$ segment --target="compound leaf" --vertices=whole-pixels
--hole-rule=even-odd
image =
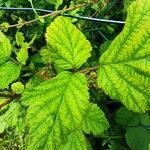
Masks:
[[[28,89],[24,93],[22,99],[25,105],[29,107],[27,111],[27,122],[29,126],[30,144],[29,142],[28,150],[37,149],[41,149],[45,150],[49,149],[53,150],[58,149],[65,149],[70,148],[74,149],[80,147],[79,149],[86,149],[87,144],[84,145],[85,141],[84,140],[85,138],[82,132],[82,128],[81,124],[86,117],[87,109],[89,109],[89,100],[88,102],[89,97],[86,78],[84,74],[79,73],[63,72],[56,77],[42,83],[38,86],[33,88]],[[99,121],[98,126],[101,126],[102,121]],[[84,141],[82,146],[80,141]],[[104,119],[100,116],[101,118]]]
[[[9,61],[5,63],[0,65],[0,89],[2,89],[7,88],[10,83],[17,79],[20,73],[21,67],[18,65],[12,62],[9,62]]]
[[[31,142],[29,145],[28,149],[49,149],[53,150],[54,148],[58,149],[62,143],[65,143],[67,139],[67,135],[69,135],[72,130],[76,130],[81,123],[83,119],[83,115],[88,105],[88,99],[89,97],[87,89],[86,80],[83,74],[78,73],[74,74],[67,72],[62,72],[55,78],[45,82],[33,89],[29,89],[25,92],[23,96],[23,100],[25,104],[29,106],[27,113],[27,121],[30,128],[29,132],[31,136]]]
[[[47,29],[46,38],[48,45],[50,53],[52,59],[60,68],[65,69],[79,68],[90,56],[91,47],[90,43],[80,31],[72,24],[68,18],[65,18],[61,16],[55,19]]]
[[[112,97],[112,98],[120,100],[127,108],[136,112],[144,112],[149,109],[150,99],[150,41],[150,0],[137,0],[129,7],[128,11],[128,15],[125,26],[123,30],[119,36],[114,40],[108,50],[103,53],[100,59],[100,67],[98,73],[98,86],[103,88],[106,93]]]
[[[6,61],[10,55],[11,53],[11,45],[9,40],[0,30],[0,63],[2,63]]]

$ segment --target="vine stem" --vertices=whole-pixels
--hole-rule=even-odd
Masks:
[[[53,12],[42,16],[40,16],[40,18],[44,18],[43,19],[47,17],[58,15],[65,12],[79,8],[86,6],[88,4],[78,4],[80,5],[75,5],[75,6],[60,10],[56,11]],[[25,23],[20,23],[7,26],[7,28],[19,27],[23,27],[22,26],[30,24],[35,22],[39,20],[39,18],[34,19],[29,21],[23,22]]]
[[[94,71],[98,69],[100,65],[97,65],[95,66],[81,70],[80,69],[80,73],[82,73],[86,74],[92,71]]]

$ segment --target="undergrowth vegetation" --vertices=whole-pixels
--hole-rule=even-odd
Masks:
[[[72,0],[30,0],[26,1],[6,0],[1,0],[0,3],[0,68],[0,150],[104,150],[150,150],[150,118],[149,114],[150,106],[150,0]],[[93,18],[101,18],[105,20],[96,20]],[[51,13],[47,11],[52,9]]]

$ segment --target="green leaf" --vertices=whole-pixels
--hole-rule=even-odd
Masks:
[[[150,127],[149,129],[150,125],[150,116],[148,115],[141,115],[137,117],[136,117],[129,123],[126,135],[126,139],[129,146],[132,150],[149,150],[150,146]]]
[[[7,124],[4,120],[4,118],[0,116],[0,133],[3,133],[5,129]]]
[[[82,64],[86,62],[86,61],[90,56],[91,55],[90,52],[92,49],[90,43],[82,33],[72,24],[68,18],[65,18],[61,16],[55,19],[47,29],[46,38],[48,45],[50,53],[50,55],[52,59],[60,68],[65,69],[79,68]]]
[[[25,87],[27,88],[31,88],[36,86],[45,81],[44,80],[42,77],[43,76],[37,75],[36,75],[31,78],[29,80],[26,84]]]
[[[79,145],[76,147],[86,147],[81,145],[80,141],[83,141],[83,137],[84,137],[83,133],[79,134],[76,130],[78,131],[82,130],[81,124],[89,107],[89,100],[88,102],[89,97],[86,78],[84,74],[78,73],[62,72],[56,77],[42,83],[38,86],[33,88],[28,89],[24,92],[23,97],[23,101],[25,105],[29,107],[27,111],[27,122],[29,126],[30,144],[29,142],[28,150],[37,149],[42,149],[44,150],[49,149],[53,150],[61,148],[62,149],[66,147],[70,149],[70,146],[75,148],[76,145]],[[70,145],[72,141],[75,141]],[[78,137],[80,139],[75,139]]]
[[[37,32],[36,32],[28,44],[29,46],[32,45],[35,40],[37,36]],[[41,20],[41,19],[40,18],[40,20]]]
[[[128,8],[133,1],[136,1],[134,0],[123,0],[124,4],[124,11],[127,11]]]
[[[3,132],[6,128],[11,127],[16,127],[16,126],[18,122],[18,117],[20,113],[20,104],[16,103],[11,103],[9,108],[6,112],[6,113],[0,116],[0,129],[1,131],[3,128]]]
[[[24,36],[22,32],[17,32],[15,38],[16,38],[16,42],[18,46],[22,46],[24,44],[24,40],[25,40]]]
[[[11,85],[11,89],[13,90],[13,93],[19,94],[23,93],[24,89],[24,85],[20,82],[16,82]]]
[[[67,135],[73,130],[77,129],[81,123],[83,119],[83,115],[87,107],[89,95],[88,94],[85,76],[79,73],[74,74],[67,72],[62,72],[55,78],[45,82],[35,88],[27,90],[23,95],[23,100],[25,104],[29,106],[27,113],[27,121],[30,127],[29,134],[33,136],[31,136],[31,142],[29,145],[28,149],[51,149],[51,150],[59,148],[61,144],[66,142]],[[38,118],[35,116],[39,116]]]
[[[26,63],[26,61],[28,57],[28,50],[29,46],[28,43],[24,43],[23,45],[17,54],[17,58],[18,62],[19,62],[23,65],[27,64]]]
[[[62,4],[63,0],[46,0],[48,3],[56,5],[55,6],[56,11],[61,4]]]
[[[121,109],[118,109],[115,115],[116,122],[124,128],[127,128],[128,125],[131,120],[135,117],[135,113],[134,113],[131,111],[130,111],[123,107],[119,108]]]
[[[2,31],[7,32],[7,31],[9,27],[10,26],[8,22],[4,22],[0,24],[0,27]]]
[[[6,61],[11,54],[11,45],[9,40],[0,30],[0,63],[2,63]]]
[[[52,60],[50,54],[50,50],[46,47],[42,47],[41,51],[40,52],[41,57],[42,55],[42,59],[43,63],[48,64],[49,62],[50,64]]]
[[[149,86],[150,82],[150,49],[149,51],[150,43],[150,27],[149,29],[150,21],[150,0],[138,0],[129,7],[128,11],[128,15],[125,26],[123,30],[117,38],[113,41],[108,50],[103,53],[100,59],[100,67],[98,73],[98,84],[111,98],[120,100],[127,108],[136,112],[144,112],[149,109],[150,99],[150,90]]]
[[[7,88],[9,84],[18,78],[20,73],[21,67],[18,65],[12,62],[9,62],[9,61],[5,63],[0,65],[0,89],[2,89]]]
[[[87,143],[86,139],[83,134],[82,131],[78,130],[80,131],[76,130],[78,131],[73,132],[68,136],[68,140],[67,140],[66,144],[61,147],[60,150],[87,150]]]
[[[23,33],[21,32],[16,32],[16,35],[15,36],[17,45],[22,47],[26,46],[26,48],[28,44],[28,48],[32,43],[33,45],[33,43],[36,38],[37,34],[36,32],[29,43],[25,42],[25,38]]]
[[[95,135],[100,134],[104,132],[104,130],[107,130],[109,126],[109,125],[105,117],[103,112],[102,111],[97,105],[93,104],[91,104],[89,108],[89,110],[88,108],[86,114],[82,123],[82,128],[84,131],[84,132],[88,134],[93,133]]]
[[[30,45],[33,44],[33,43],[35,39],[37,34],[35,32],[35,34],[29,43],[25,42],[25,40],[24,36],[22,32],[17,32],[16,35],[16,42],[18,46],[21,46],[21,48],[17,54],[17,60],[23,65],[27,64],[26,63],[27,58],[28,60],[28,50]]]

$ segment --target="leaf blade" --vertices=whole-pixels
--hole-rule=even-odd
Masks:
[[[94,133],[92,134],[97,135],[103,133],[107,128],[108,130],[109,124],[110,123],[108,123],[106,118],[105,118],[104,114],[100,108],[95,104],[90,104],[89,108],[86,114],[82,123],[82,128],[86,134]]]
[[[150,122],[150,116],[147,114],[142,115],[144,114],[140,115],[139,115],[133,118],[128,125],[127,131],[125,135],[126,139],[126,141],[131,149],[136,150],[147,150],[149,149],[150,141],[150,132],[148,126],[149,128]]]
[[[18,78],[20,73],[21,68],[22,67],[18,65],[8,61],[8,62],[5,63],[0,65],[0,89],[2,89],[7,88],[9,84]]]
[[[88,94],[87,90],[85,77],[79,73],[75,75],[72,75],[74,74],[67,72],[65,72],[60,74],[54,79],[44,83],[34,89],[30,89],[27,93],[24,93],[24,98],[23,98],[26,104],[30,106],[28,110],[27,119],[30,127],[30,134],[35,134],[32,138],[32,144],[30,144],[28,149],[40,148],[45,149],[47,148],[52,149],[59,148],[60,145],[66,142],[66,138],[70,131],[74,130],[78,127],[81,122],[83,118],[82,112],[83,114],[88,104]],[[76,84],[75,81],[79,83],[80,82],[81,82],[79,85],[82,91],[82,95],[81,93],[79,93],[81,97],[79,102],[79,100],[78,99],[79,106],[76,101],[77,91],[77,87],[73,85]],[[41,117],[37,119],[35,115],[35,114],[39,116]],[[32,100],[36,100],[36,102],[32,104]],[[43,141],[47,141],[45,146]],[[44,136],[45,133],[50,133],[46,136],[47,135]],[[51,91],[51,95],[49,92],[47,91]],[[34,125],[32,125],[34,120]],[[83,80],[85,81],[81,81],[81,79]],[[71,90],[74,89],[74,91]],[[40,91],[41,88],[41,92]]]
[[[60,68],[65,69],[79,68],[90,56],[91,47],[90,43],[80,31],[73,25],[71,23],[69,19],[62,17],[57,17],[51,24],[47,29],[46,38],[46,40],[50,49],[51,56],[53,60]]]
[[[28,43],[24,43],[24,44],[21,48],[17,54],[17,57],[16,57],[18,61],[19,62],[23,65],[27,64],[26,63],[27,58],[28,60],[28,50],[29,46]]]
[[[86,114],[89,109],[90,102],[88,101],[89,97],[87,83],[85,75],[80,73],[62,72],[56,77],[45,82],[34,88],[30,88],[25,91],[22,99],[25,105],[29,106],[27,112],[27,121],[30,128],[29,133],[31,140],[27,149],[29,150],[34,149],[42,149],[46,150],[49,149],[53,150],[61,148],[62,149],[66,149],[69,147],[75,148],[74,146],[81,148],[86,149],[87,146],[85,138],[82,132],[82,128],[81,124],[86,116]],[[100,121],[94,126],[104,126],[100,124],[104,121]],[[95,133],[97,133],[97,130],[95,130],[90,127],[90,130]],[[101,128],[100,133],[107,128]],[[102,119],[104,117],[102,114],[99,119]],[[80,141],[84,141],[83,145],[81,145]],[[76,140],[77,137],[81,139]],[[91,109],[90,112],[93,114]],[[98,110],[99,115],[100,110]],[[38,118],[35,116],[39,116]],[[73,141],[73,143],[69,143]]]
[[[0,30],[0,64],[5,62],[11,54],[11,45],[9,40]]]
[[[150,52],[148,48],[150,45],[150,32],[149,28],[150,12],[150,1],[146,0],[138,0],[132,4],[129,8],[128,13],[126,24],[123,30],[120,34],[112,43],[108,50],[103,53],[100,59],[100,67],[98,73],[98,77],[97,81],[100,88],[101,86],[107,94],[114,99],[117,99],[123,103],[127,108],[136,112],[144,112],[149,109],[149,104],[150,90],[148,86],[150,81]]]

